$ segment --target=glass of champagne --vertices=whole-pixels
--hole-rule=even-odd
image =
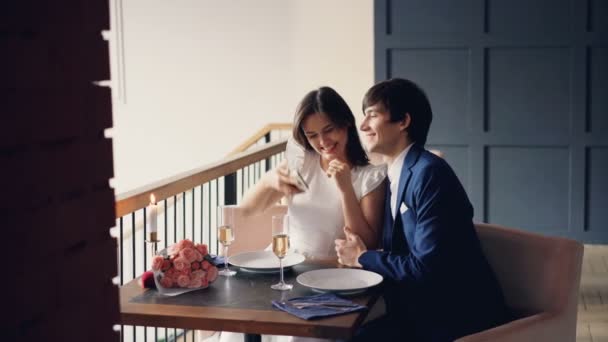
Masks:
[[[272,216],[272,246],[274,254],[279,258],[280,272],[280,282],[271,286],[272,289],[284,291],[285,290],[291,290],[293,286],[292,284],[288,284],[284,282],[283,269],[283,265],[282,261],[290,247],[289,238],[289,215]]]
[[[234,217],[233,213],[234,207],[230,206],[219,206],[218,209],[217,221],[218,227],[217,235],[218,237],[218,241],[223,245],[224,249],[225,267],[217,273],[223,276],[234,276],[237,272],[229,269],[228,264],[228,246],[233,242],[235,238],[234,229]]]

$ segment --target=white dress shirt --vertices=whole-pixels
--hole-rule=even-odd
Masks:
[[[399,183],[402,169],[405,158],[408,152],[412,145],[410,144],[398,155],[388,167],[387,175],[390,183],[390,189],[391,195],[390,200],[391,212],[394,220],[396,213],[397,199]]]

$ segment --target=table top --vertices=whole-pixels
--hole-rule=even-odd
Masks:
[[[265,274],[246,272],[235,267],[238,272],[234,277],[218,276],[217,280],[207,288],[172,297],[161,296],[156,290],[142,289],[137,283],[137,278],[120,288],[120,302],[122,323],[127,325],[150,326],[222,331],[230,331],[257,334],[286,335],[331,338],[349,338],[361,324],[367,315],[368,311],[357,312],[314,320],[304,320],[272,307],[271,301],[316,294],[314,291],[297,283],[296,279],[297,275],[316,269],[338,267],[335,261],[307,261],[285,272],[285,281],[294,285],[292,291],[277,291],[270,288],[271,284],[279,282],[279,273]],[[349,297],[353,301],[371,308],[380,295],[379,288],[372,288],[362,294]]]

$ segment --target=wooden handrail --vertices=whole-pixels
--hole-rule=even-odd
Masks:
[[[271,123],[266,125],[259,130],[253,135],[244,142],[238,146],[231,152],[230,152],[229,156],[232,156],[238,153],[245,151],[256,143],[260,139],[264,137],[267,134],[274,130],[289,130],[293,126],[289,123]]]
[[[157,202],[189,190],[207,182],[232,173],[253,163],[270,157],[285,150],[287,138],[284,138],[278,141],[266,144],[248,151],[236,153],[220,161],[185,172],[176,175],[144,186],[118,195],[116,197],[116,217],[118,218],[143,208],[149,204],[150,200],[150,195],[154,192]],[[265,127],[271,126],[275,129],[286,124],[270,124]]]

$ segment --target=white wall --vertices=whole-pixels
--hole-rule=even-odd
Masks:
[[[361,101],[365,92],[373,83],[373,0],[299,0],[293,2],[291,28],[294,41],[291,53],[293,60],[294,85],[293,92],[297,95],[294,104],[309,90],[322,85],[328,85],[337,90],[346,100],[357,119],[361,119]]]
[[[122,28],[124,63],[125,99],[117,93],[118,66],[120,15],[112,17],[111,52],[114,99],[114,128],[107,133],[114,138],[115,176],[113,185],[118,193],[218,160],[268,122],[290,122],[297,103],[306,92],[321,85],[330,85],[344,96],[356,115],[360,117],[360,102],[363,94],[373,81],[373,0],[241,0],[219,1],[189,0],[172,1],[156,0],[111,0],[113,14],[122,12]]]

